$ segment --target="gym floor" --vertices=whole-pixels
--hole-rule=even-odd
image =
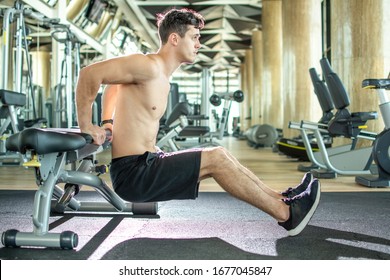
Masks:
[[[320,205],[307,228],[297,237],[288,237],[285,231],[269,216],[249,205],[233,198],[224,192],[220,188],[212,179],[202,182],[199,199],[192,201],[172,201],[160,203],[158,216],[137,218],[123,215],[77,214],[68,214],[50,217],[50,231],[57,232],[71,230],[79,234],[79,245],[73,250],[38,250],[34,248],[5,248],[0,245],[0,259],[42,259],[46,260],[75,259],[258,259],[287,259],[291,260],[312,259],[390,259],[390,188],[368,188],[355,184],[354,177],[340,176],[334,179],[321,179],[323,193]],[[1,166],[0,171],[1,184],[0,197],[0,232],[13,228],[23,231],[31,231],[32,226],[31,215],[35,186],[33,171],[15,166]],[[246,166],[273,188],[280,191],[299,182],[303,173],[297,170],[297,165],[302,163],[273,152],[270,148],[254,149],[233,137],[227,137],[221,143],[227,148]],[[102,199],[94,192],[86,191],[80,193],[82,199]],[[109,151],[99,154],[100,163],[109,162]]]

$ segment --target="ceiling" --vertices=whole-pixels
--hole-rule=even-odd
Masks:
[[[262,5],[261,0],[136,0],[99,0],[108,4],[104,11],[112,17],[105,26],[113,26],[118,10],[121,15],[120,25],[131,33],[136,35],[137,40],[145,47],[142,51],[156,52],[159,44],[156,25],[156,14],[163,12],[171,8],[190,8],[202,14],[205,19],[205,26],[201,33],[201,41],[202,45],[196,63],[182,68],[191,72],[199,72],[205,67],[218,71],[229,69],[237,70],[244,58],[245,50],[251,47],[251,40],[252,30],[261,29],[261,19]],[[104,36],[94,36],[89,30],[95,29],[100,22],[92,23],[86,19],[86,13],[89,1],[85,0],[83,6],[78,8],[78,15],[70,20],[68,9],[67,14],[68,19],[72,24],[71,29],[81,38],[84,34],[88,35],[83,49],[89,52],[88,47],[98,51],[97,55],[101,54],[103,49],[98,46],[94,46],[96,41],[100,41],[100,46],[104,45]],[[58,0],[20,0],[49,18],[52,14],[45,7],[49,6],[53,7],[58,4]],[[26,19],[32,34],[39,33],[41,44],[51,44],[51,33],[47,29],[46,38],[42,37],[44,33],[41,26],[38,33],[36,20]],[[13,6],[15,0],[0,0],[0,8]],[[74,3],[80,0],[74,0],[69,2],[67,9]],[[109,32],[104,32],[106,37]],[[85,32],[80,34],[80,30]]]
[[[261,13],[262,9],[261,0],[178,0],[174,1],[156,0],[126,0],[130,7],[144,24],[136,27],[137,31],[141,33],[149,33],[149,38],[154,38],[153,42],[147,42],[154,47],[158,44],[155,15],[173,7],[178,8],[184,7],[192,9],[202,14],[205,19],[205,26],[201,33],[201,39],[202,47],[199,54],[198,61],[193,65],[187,67],[187,70],[196,72],[206,67],[216,70],[236,69],[243,61],[245,50],[251,47],[251,39],[252,31],[256,29],[261,29]]]

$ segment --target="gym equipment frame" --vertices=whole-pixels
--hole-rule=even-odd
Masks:
[[[3,232],[1,239],[3,245],[7,247],[33,246],[44,247],[52,247],[70,249],[77,247],[78,243],[78,235],[71,231],[56,233],[49,232],[49,219],[51,211],[64,213],[64,211],[85,212],[119,212],[137,215],[156,215],[158,206],[157,202],[149,203],[131,203],[123,200],[94,172],[101,173],[105,172],[105,166],[96,166],[94,156],[105,148],[109,143],[99,146],[92,143],[92,136],[82,133],[77,129],[49,129],[29,128],[11,136],[6,140],[7,150],[16,151],[25,155],[31,160],[23,165],[35,168],[35,172],[38,189],[35,194],[32,218],[33,226],[33,232],[20,232],[14,229]],[[106,201],[97,202],[76,200],[76,196],[82,185],[90,186],[102,196]],[[58,187],[58,183],[65,183],[64,188]]]
[[[389,155],[390,137],[390,101],[388,96],[385,91],[390,89],[390,79],[367,79],[362,82],[363,88],[374,89],[378,96],[380,110],[385,126],[385,128],[376,138],[373,145],[372,155],[378,169],[378,176],[371,175],[355,177],[355,182],[364,186],[371,187],[390,187],[390,159]]]

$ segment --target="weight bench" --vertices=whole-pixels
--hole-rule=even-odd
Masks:
[[[30,160],[23,165],[35,168],[35,173],[38,189],[35,194],[32,218],[33,226],[33,232],[20,232],[14,229],[3,232],[1,239],[3,245],[7,247],[33,246],[46,247],[54,247],[66,249],[72,249],[78,246],[78,235],[71,231],[65,231],[61,233],[49,233],[49,219],[51,211],[63,214],[65,211],[82,212],[112,212],[131,213],[135,215],[157,215],[158,203],[131,203],[123,200],[98,176],[107,170],[106,166],[95,166],[95,155],[108,147],[108,142],[101,146],[92,144],[92,137],[86,133],[81,133],[79,129],[50,129],[28,128],[20,132],[12,135],[6,141],[7,150],[18,152],[25,155]],[[90,186],[102,196],[106,201],[97,202],[89,201],[80,201],[76,199],[82,185]],[[65,183],[64,188],[58,187],[58,183]]]
[[[4,133],[10,124],[12,125],[13,133],[17,133],[19,130],[17,117],[16,108],[20,107],[25,106],[26,102],[26,97],[24,94],[10,91],[6,90],[0,90],[0,100],[2,104],[0,108],[0,119],[4,119],[0,129],[0,136]]]
[[[156,145],[162,149],[168,148],[172,151],[177,151],[181,149],[177,144],[175,140],[177,138],[193,138],[198,137],[200,140],[207,136],[210,130],[209,126],[203,126],[189,125],[188,122],[190,120],[199,120],[205,118],[202,116],[195,116],[191,115],[191,110],[190,105],[186,102],[180,102],[175,105],[167,119],[162,127],[160,127],[160,134],[162,134]]]
[[[22,93],[6,90],[1,89],[0,92],[0,99],[1,103],[0,112],[0,133],[2,144],[0,147],[0,160],[12,160],[18,162],[23,162],[24,160],[20,155],[7,151],[4,144],[7,137],[6,134],[13,134],[18,132],[25,127],[42,127],[46,125],[46,119],[40,118],[29,120],[25,120],[21,126],[19,123],[17,109],[26,105],[26,95]],[[6,133],[11,125],[10,133]]]
[[[0,89],[0,99],[1,103],[0,112],[0,119],[4,119],[0,129],[0,135],[2,135],[7,129],[10,124],[12,127],[12,133],[16,133],[20,130],[16,112],[17,108],[22,107],[26,105],[26,95],[22,93],[6,90]],[[23,126],[26,127],[40,127],[45,126],[47,122],[45,118],[36,118],[38,119],[25,120]]]
[[[176,104],[167,120],[163,129],[160,128],[160,133],[163,132],[163,135],[158,139],[157,146],[163,149],[168,147],[173,151],[178,151],[180,148],[173,139],[178,138],[198,138],[199,145],[194,146],[197,147],[202,147],[219,146],[219,144],[213,141],[214,136],[221,141],[223,139],[232,101],[235,101],[239,103],[244,100],[244,94],[241,90],[237,90],[232,93],[225,93],[220,95],[214,94],[210,97],[210,102],[215,106],[221,105],[223,99],[223,107],[222,116],[219,122],[218,131],[214,133],[210,132],[210,128],[207,126],[200,126],[188,125],[188,120],[200,120],[205,119],[204,116],[193,116],[189,115],[191,110],[187,102],[181,102]]]
[[[6,133],[11,124],[11,134],[19,132],[19,124],[18,119],[17,108],[25,106],[26,102],[26,98],[25,94],[20,93],[7,90],[0,90],[0,99],[1,103],[0,112],[0,138],[1,143],[0,150],[0,160],[9,160],[19,162],[24,160],[20,156],[14,153],[9,153],[5,148],[4,144],[7,137]]]

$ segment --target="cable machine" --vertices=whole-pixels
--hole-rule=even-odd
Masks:
[[[2,34],[3,40],[1,60],[3,65],[0,82],[0,98],[1,102],[0,113],[0,130],[1,142],[5,140],[7,132],[16,133],[22,128],[27,125],[32,126],[38,126],[46,124],[46,120],[42,118],[37,118],[37,114],[34,90],[32,82],[32,74],[30,57],[28,47],[27,34],[27,30],[25,22],[25,17],[32,18],[41,22],[47,22],[51,21],[42,15],[24,7],[20,1],[16,1],[13,7],[3,10],[2,14],[3,18]],[[15,158],[15,155],[9,155],[6,150],[2,142],[0,148],[1,159],[10,158]],[[24,108],[24,115],[20,117],[25,120],[24,124],[20,125],[19,118],[21,108]],[[24,80],[23,73],[23,69],[24,61],[27,65],[27,76]],[[29,119],[31,113],[33,119]],[[11,131],[8,130],[11,124]],[[27,91],[27,95],[22,92]]]
[[[33,119],[38,119],[35,101],[35,96],[32,81],[32,70],[30,57],[28,47],[28,36],[25,21],[25,17],[33,18],[41,22],[50,22],[54,20],[45,18],[44,16],[25,7],[20,1],[16,1],[14,7],[6,9],[3,14],[3,43],[2,56],[3,70],[1,76],[1,83],[0,88],[6,90],[11,90],[18,93],[22,93],[25,89],[28,93],[27,97],[27,105],[32,107],[30,108],[26,108],[26,119],[30,117],[30,111]],[[10,47],[12,46],[13,40],[12,36],[13,34],[11,25],[15,22],[16,30],[14,36],[15,47],[13,49],[13,66],[10,62]],[[26,61],[27,69],[27,77],[26,81],[23,80],[23,65]],[[13,80],[12,85],[8,85],[11,80]],[[12,68],[13,72],[6,70]],[[26,83],[25,88],[23,88],[24,82]]]
[[[56,84],[52,99],[54,104],[53,113],[53,127],[65,127],[70,128],[76,124],[76,111],[74,105],[74,92],[75,84],[77,81],[80,68],[80,48],[83,41],[79,38],[70,30],[69,25],[63,24],[56,24],[52,26],[51,36],[58,42],[64,45],[64,58],[61,64],[61,72],[59,84]]]

